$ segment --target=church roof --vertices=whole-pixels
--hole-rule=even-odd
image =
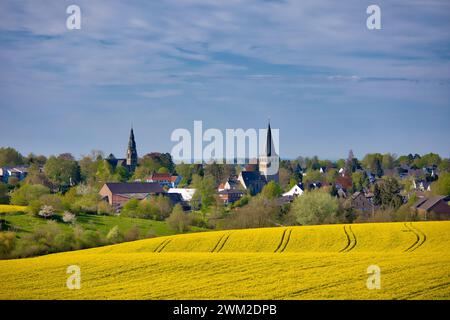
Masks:
[[[273,155],[276,155],[275,148],[273,143],[273,139],[271,129],[270,122],[268,125],[266,142],[266,146],[265,155],[269,157]]]

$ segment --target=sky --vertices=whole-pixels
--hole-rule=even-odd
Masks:
[[[404,1],[243,0],[211,1],[196,0],[126,1],[98,0],[49,0],[41,1],[1,0],[0,5],[0,147],[11,146],[22,152],[48,155],[69,152],[78,157],[95,149],[125,157],[130,128],[133,124],[139,155],[155,151],[170,152],[175,144],[170,138],[174,129],[183,128],[193,131],[193,120],[202,120],[204,129],[265,128],[269,117],[273,128],[279,129],[279,153],[282,158],[317,155],[321,158],[337,159],[346,157],[350,148],[358,158],[369,152],[404,154],[433,152],[450,157],[450,2],[446,0]],[[381,30],[368,30],[366,7],[375,3],[381,8]],[[81,30],[68,30],[66,7],[76,3],[81,9]]]

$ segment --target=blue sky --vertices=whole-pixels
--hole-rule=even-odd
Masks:
[[[26,154],[30,152],[49,155],[70,152],[78,157],[96,148],[122,157],[125,153],[131,122],[134,126],[139,154],[155,151],[169,152],[175,144],[170,141],[170,133],[177,128],[193,129],[193,120],[202,120],[205,128],[264,128],[270,116],[273,128],[280,128],[280,155],[285,158],[316,155],[333,159],[345,157],[351,148],[359,158],[368,152],[417,153],[437,152],[446,157],[450,156],[450,1],[371,1],[357,0],[345,1],[297,0],[274,1],[212,1],[190,0],[142,1],[70,0],[24,1],[2,0],[0,6],[0,146],[11,146]],[[82,10],[81,30],[66,30],[66,7],[71,4],[78,4]],[[376,3],[381,7],[382,30],[366,29],[366,6]]]

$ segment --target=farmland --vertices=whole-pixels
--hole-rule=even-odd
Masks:
[[[285,227],[195,233],[149,239],[98,248],[48,255],[35,258],[0,261],[0,272],[3,278],[0,299],[450,299],[450,222],[416,222],[412,223],[386,223]],[[66,270],[69,265],[78,265],[81,270],[81,290],[69,290],[66,286],[67,275]],[[366,286],[369,265],[377,265],[381,270],[381,289],[369,290]]]

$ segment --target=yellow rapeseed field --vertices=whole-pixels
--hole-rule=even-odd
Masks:
[[[383,223],[267,228],[196,233],[149,239],[98,248],[62,253],[27,259],[0,261],[0,272],[2,279],[0,290],[0,299],[450,299],[450,226],[450,222]],[[81,289],[69,290],[65,284],[69,275],[65,272],[70,265],[78,265],[81,271]],[[370,275],[366,271],[371,264],[380,268],[381,288],[368,290],[367,280]]]
[[[21,212],[25,211],[27,207],[26,206],[8,205],[4,205],[0,204],[0,213],[20,212]]]

